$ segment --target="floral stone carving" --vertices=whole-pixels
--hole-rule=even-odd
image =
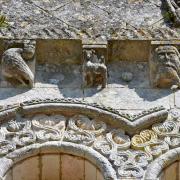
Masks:
[[[152,55],[150,59],[150,80],[153,87],[166,88],[179,88],[180,86],[180,55],[176,47],[168,45],[164,46],[160,46],[155,49],[152,53]]]
[[[31,87],[33,87],[34,81],[34,74],[27,62],[32,61],[34,61],[35,55],[35,42],[33,41],[25,41],[23,42],[23,46],[22,48],[8,47],[6,51],[3,53],[2,60],[2,74],[5,80],[9,81],[12,85],[16,86],[17,85],[21,85]]]
[[[105,88],[107,83],[107,68],[105,64],[105,60],[104,56],[98,57],[98,56],[95,51],[96,50],[84,50],[84,54],[83,71],[83,77],[84,85],[88,87],[92,87],[96,86],[101,85],[102,88]]]

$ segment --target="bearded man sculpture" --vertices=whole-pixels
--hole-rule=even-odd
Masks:
[[[179,88],[180,86],[180,55],[176,47],[169,45],[165,45],[167,46],[160,46],[155,49],[156,50],[151,53],[151,57],[149,62],[150,68],[150,80],[153,87],[164,88],[172,88],[174,87]]]

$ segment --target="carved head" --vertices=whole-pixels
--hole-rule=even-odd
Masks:
[[[84,53],[84,58],[86,62],[91,61],[89,62],[96,63],[100,63],[100,58],[98,58],[98,57],[95,50],[93,49],[89,50],[85,50]]]
[[[180,81],[179,77],[180,75],[180,55],[176,47],[169,45],[165,46],[160,46],[156,48],[152,55],[152,59],[150,61],[150,71],[151,81],[152,81],[154,86],[162,88],[166,88],[170,87],[174,85],[179,85]]]
[[[28,60],[33,59],[33,58],[35,54],[35,48],[36,42],[32,40],[31,41],[29,40],[25,40],[24,43],[23,51],[22,55],[24,59]]]

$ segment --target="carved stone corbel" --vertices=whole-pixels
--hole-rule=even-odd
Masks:
[[[84,86],[87,87],[94,87],[100,85],[101,85],[102,88],[105,88],[107,83],[107,68],[105,64],[105,57],[103,56],[99,57],[96,53],[95,50],[84,50],[83,74],[83,78]]]
[[[161,45],[152,50],[151,55],[150,62],[149,60],[150,72],[150,78],[151,84],[153,87],[164,88],[179,88],[180,86],[180,54],[175,46],[169,45]]]
[[[2,56],[2,72],[1,72],[4,79],[11,83],[14,86],[23,85],[21,86],[33,87],[34,83],[34,77],[33,66],[35,66],[35,50],[36,42],[32,40],[25,40],[21,41],[15,41],[7,42],[6,49]]]

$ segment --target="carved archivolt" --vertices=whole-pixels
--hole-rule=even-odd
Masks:
[[[70,109],[73,104],[73,100],[69,106],[68,104],[69,100],[63,103],[64,106],[58,106],[60,103],[52,103],[51,100],[46,101],[46,103],[37,103],[27,102],[20,106],[21,110],[17,111],[16,112],[14,117],[11,110],[13,107],[2,110],[0,116],[3,116],[3,111],[6,112],[6,119],[1,123],[0,134],[0,154],[1,158],[11,159],[11,153],[22,149],[22,147],[27,148],[33,144],[43,144],[48,142],[65,143],[75,144],[81,146],[86,147],[90,150],[99,154],[107,160],[113,170],[116,174],[112,177],[106,177],[107,173],[104,172],[105,179],[134,178],[143,178],[151,163],[157,158],[171,149],[179,147],[180,143],[180,136],[179,132],[180,128],[180,122],[179,115],[175,116],[169,112],[169,116],[164,117],[163,123],[161,118],[157,124],[152,121],[150,129],[144,129],[142,126],[140,133],[130,136],[128,130],[124,129],[121,123],[116,127],[111,125],[108,121],[104,121],[105,115],[101,116],[100,112],[98,116],[95,111],[91,114],[89,109],[87,111],[78,111],[78,107],[84,105],[79,102],[73,107],[76,111],[67,113],[66,109]],[[46,111],[45,105],[48,107],[52,106],[55,111]],[[153,116],[158,122],[159,116]],[[42,105],[44,109],[37,109]],[[103,113],[100,108],[97,109]],[[64,100],[62,98],[61,104]],[[45,104],[50,101],[51,103]]]

